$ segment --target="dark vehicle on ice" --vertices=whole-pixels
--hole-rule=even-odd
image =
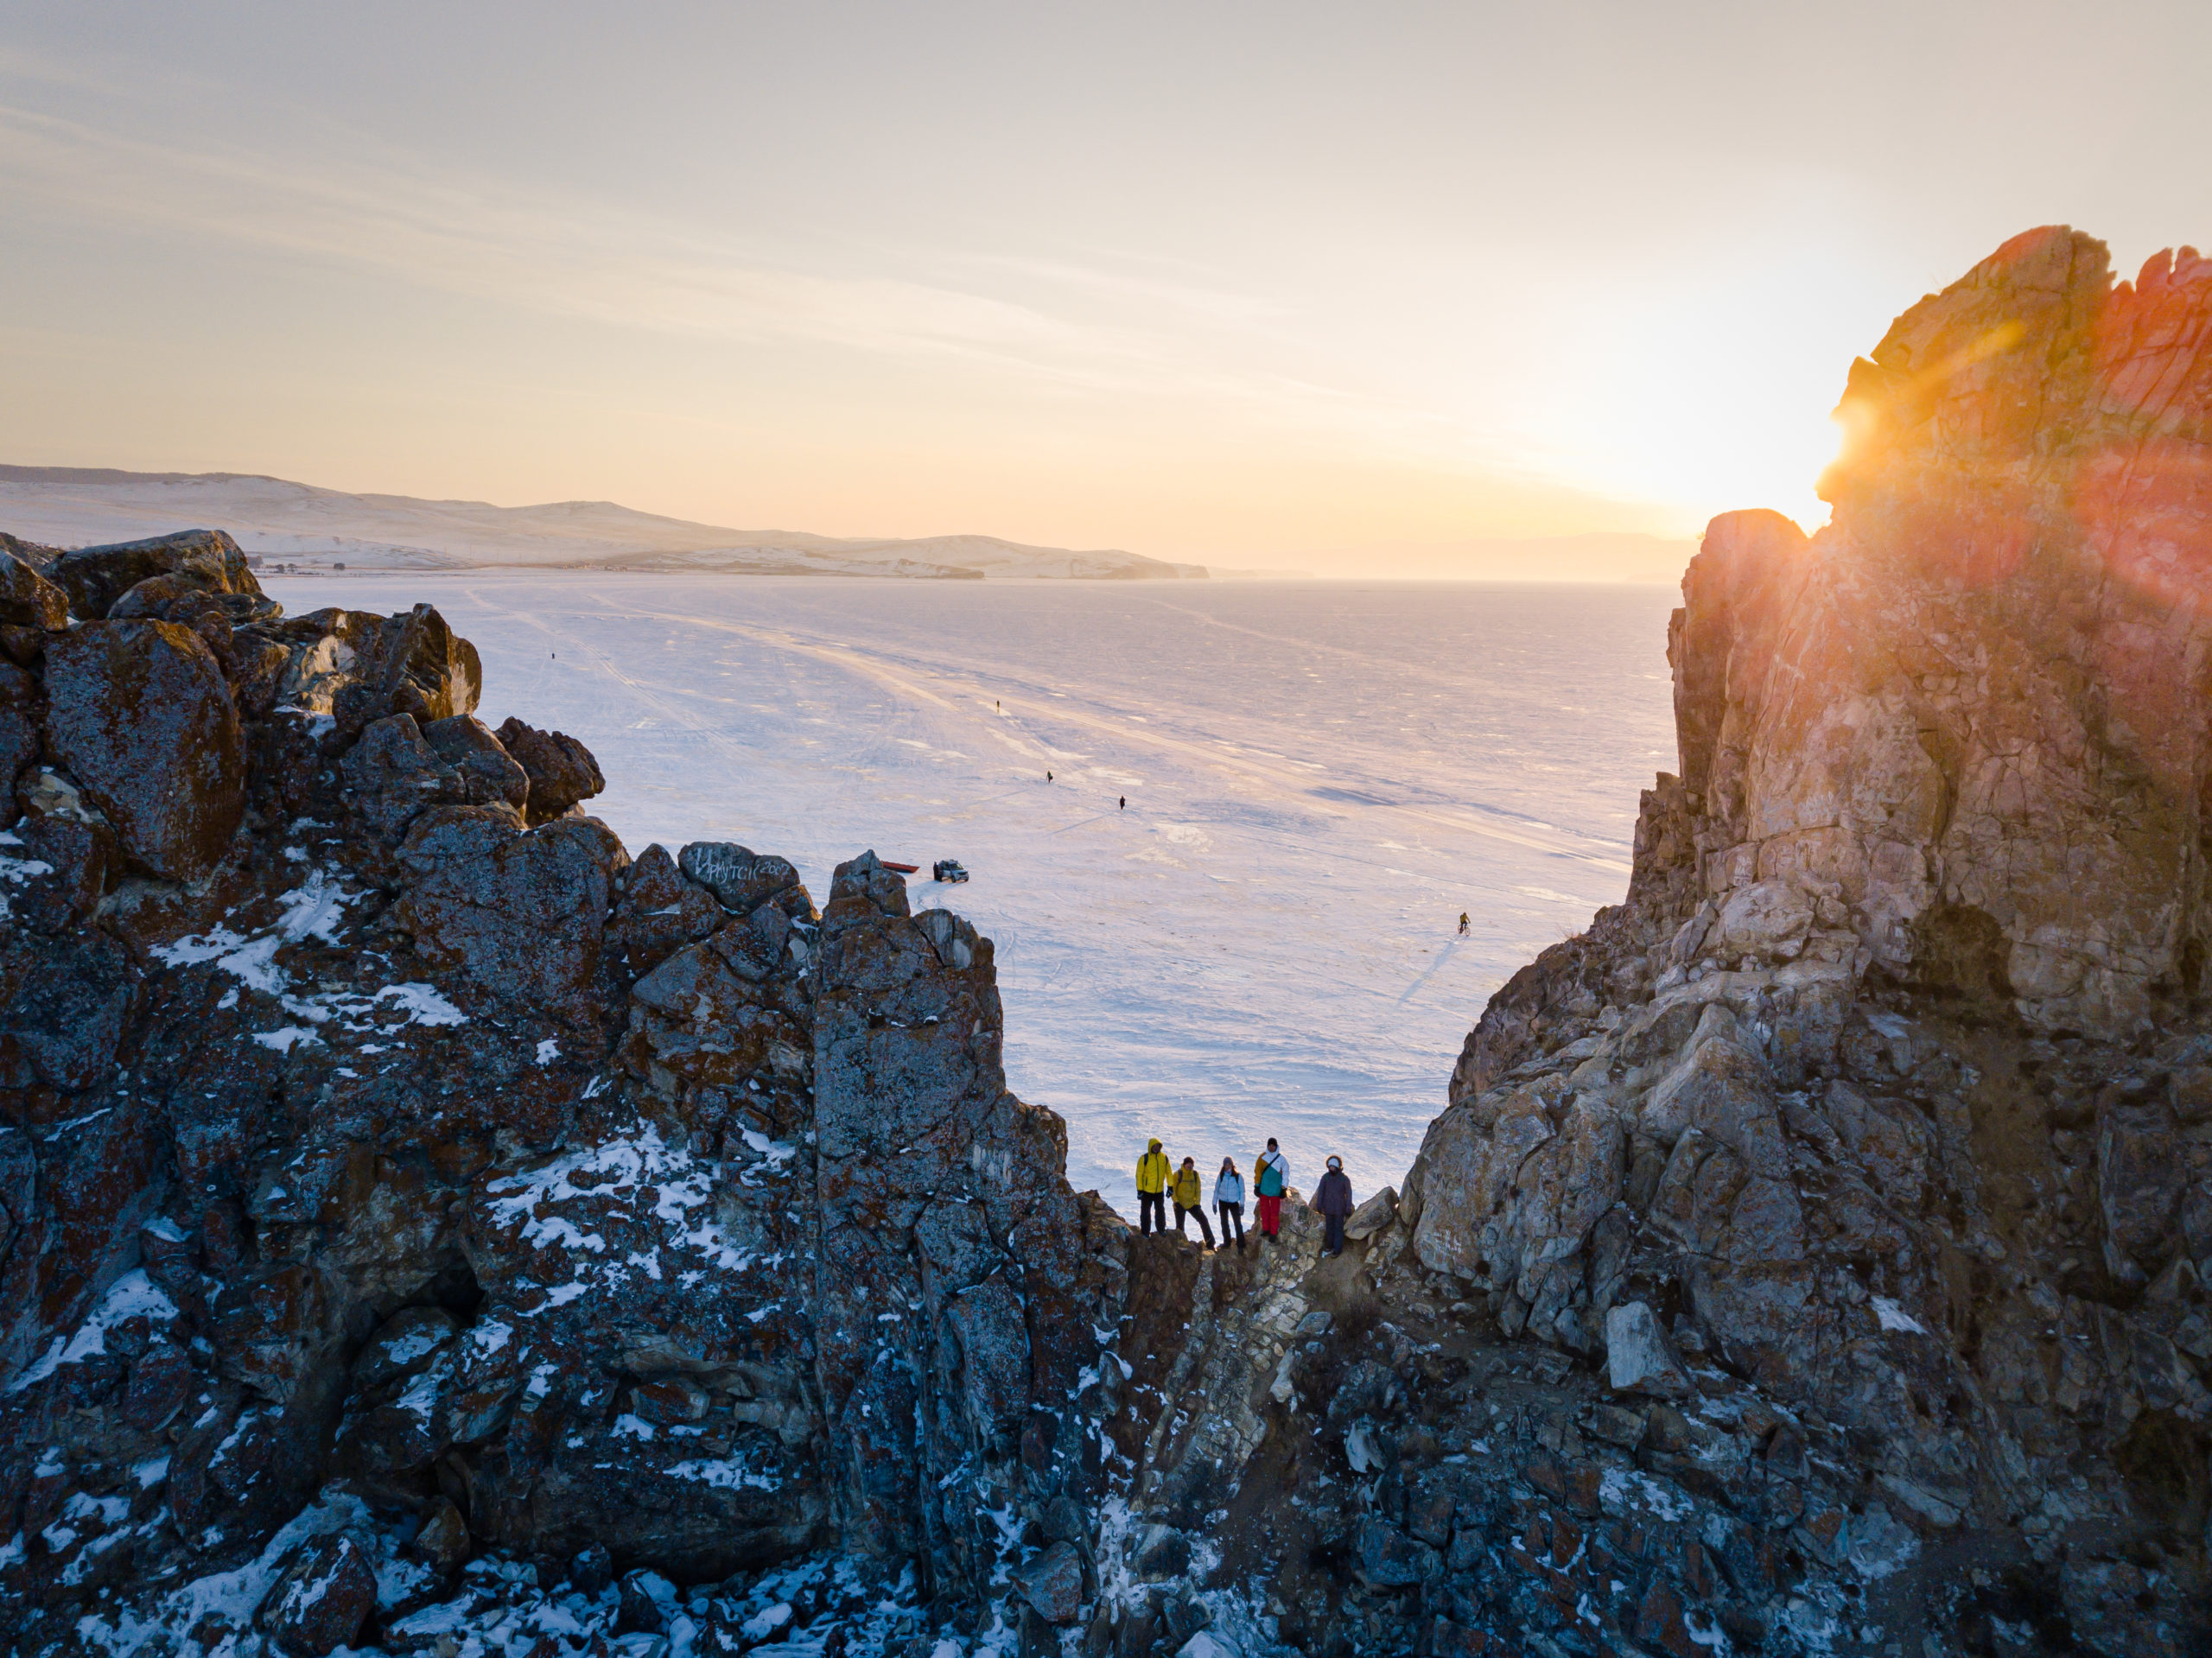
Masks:
[[[933,879],[940,882],[964,883],[969,880],[969,873],[958,860],[947,859],[938,861],[933,866]]]

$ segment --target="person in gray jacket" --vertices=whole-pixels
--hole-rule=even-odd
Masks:
[[[1348,1178],[1342,1171],[1341,1159],[1333,1155],[1327,1158],[1327,1169],[1317,1187],[1313,1206],[1325,1218],[1325,1254],[1332,1257],[1342,1255],[1344,1223],[1356,1208]]]
[[[1244,1249],[1244,1237],[1241,1219],[1243,1204],[1243,1181],[1232,1158],[1225,1157],[1217,1175],[1214,1188],[1214,1197],[1220,1220],[1220,1238],[1224,1246],[1229,1242],[1233,1223],[1236,1248],[1241,1254]]]

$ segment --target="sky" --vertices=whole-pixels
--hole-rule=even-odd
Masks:
[[[337,488],[500,502],[595,499],[720,524],[867,537],[972,532],[1218,564],[1439,575],[1484,540],[1627,532],[1689,537],[1715,511],[1769,505],[1812,524],[1844,371],[1898,312],[2029,226],[2066,221],[2107,239],[2124,275],[2159,247],[2212,240],[2212,184],[2200,124],[2212,6],[2178,4],[636,4],[132,5],[16,0],[0,12],[0,461],[272,474]]]

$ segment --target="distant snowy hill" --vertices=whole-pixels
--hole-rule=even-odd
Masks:
[[[1204,579],[1205,566],[1171,563],[1120,550],[1081,551],[1023,545],[984,536],[960,535],[899,540],[844,540],[797,531],[741,531],[641,512],[609,502],[568,502],[509,508],[468,501],[431,501],[396,495],[347,493],[259,475],[162,473],[0,465],[0,528],[28,539],[69,547],[135,538],[187,527],[226,529],[250,552],[296,562],[308,569],[454,569],[493,566],[545,566],[743,574],[829,574],[946,579]]]
[[[1478,537],[1444,542],[1386,541],[1319,551],[1308,555],[1321,573],[1336,576],[1386,570],[1392,575],[1420,579],[1552,583],[1677,583],[1699,543],[1694,540],[1630,532],[1599,532],[1533,537]]]

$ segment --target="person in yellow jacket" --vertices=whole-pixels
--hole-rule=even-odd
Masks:
[[[1213,1235],[1204,1208],[1202,1179],[1192,1157],[1186,1156],[1173,1178],[1172,1189],[1174,1198],[1179,1236],[1185,1236],[1185,1216],[1195,1216],[1200,1226],[1206,1249],[1212,1249],[1215,1246]]]
[[[1140,1157],[1136,1167],[1136,1186],[1140,1201],[1141,1234],[1148,1234],[1156,1225],[1165,1232],[1165,1207],[1164,1191],[1170,1176],[1170,1163],[1158,1138],[1149,1140],[1147,1150]]]

